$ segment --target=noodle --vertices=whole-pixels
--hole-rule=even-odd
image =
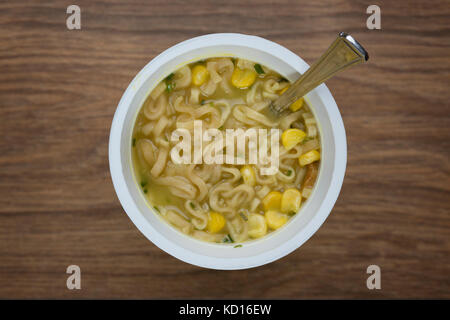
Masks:
[[[318,126],[313,114],[307,105],[278,119],[269,115],[267,108],[290,84],[273,70],[244,59],[221,58],[212,58],[181,67],[156,86],[143,103],[134,127],[132,152],[135,172],[144,195],[170,225],[190,236],[207,242],[243,242],[266,234],[275,230],[278,225],[271,221],[267,211],[276,210],[289,219],[299,208],[285,212],[279,199],[284,199],[286,190],[297,190],[293,194],[300,194],[303,199],[310,197],[318,175],[318,161],[301,166],[299,160],[303,156],[318,156],[321,147]],[[305,133],[295,145],[286,147],[283,136],[278,140],[278,135],[289,130]],[[177,146],[183,142],[190,147],[201,147],[200,157]],[[273,165],[270,158],[274,155],[278,155],[277,170],[269,175],[263,171]],[[173,153],[174,149],[180,158],[192,162],[175,163]],[[193,66],[198,66],[204,77],[193,80],[196,75]],[[243,130],[256,129],[259,137]],[[178,130],[186,129],[189,135],[178,134]],[[248,87],[236,81],[250,81]],[[261,132],[268,133],[267,140],[262,139]],[[228,154],[235,163],[228,163]],[[228,135],[228,130],[234,130],[232,136]],[[240,142],[245,144],[243,148],[238,147]],[[200,139],[195,135],[199,129]],[[260,229],[255,231],[255,222]]]

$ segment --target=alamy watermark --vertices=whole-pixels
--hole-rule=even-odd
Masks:
[[[66,270],[66,273],[71,275],[67,278],[66,285],[69,290],[79,289],[77,290],[81,289],[81,270],[79,266],[77,265],[69,265]]]
[[[178,128],[172,132],[171,139],[172,142],[178,142],[171,150],[170,155],[173,163],[178,164],[232,164],[236,165],[251,164],[257,164],[261,166],[260,173],[263,175],[272,175],[278,173],[279,163],[279,147],[280,133],[279,129],[262,129],[250,128],[244,131],[243,129],[226,129],[225,133],[221,130],[213,128],[203,131],[201,120],[194,120],[193,138],[190,131],[184,128]],[[203,142],[211,142],[204,147]]]
[[[81,29],[81,10],[79,6],[77,5],[71,5],[67,7],[66,12],[66,13],[71,15],[67,17],[66,22],[67,29],[72,30],[77,29],[77,30]]]
[[[367,18],[366,25],[369,30],[377,29],[381,29],[381,10],[379,6],[377,5],[371,5],[367,7],[366,12],[368,14],[372,14]]]
[[[379,266],[377,265],[370,265],[369,267],[368,265],[366,272],[371,275],[367,278],[366,285],[369,290],[377,289],[381,289],[381,270]]]

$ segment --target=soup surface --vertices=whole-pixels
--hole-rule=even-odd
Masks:
[[[218,57],[196,62],[178,69],[157,85],[147,98],[138,114],[133,131],[132,154],[136,178],[144,195],[158,214],[171,225],[187,235],[206,241],[222,243],[238,243],[262,237],[286,224],[299,210],[311,193],[317,177],[320,159],[320,138],[316,120],[303,98],[290,105],[290,113],[277,119],[272,116],[267,106],[290,86],[289,82],[271,69],[248,60]],[[255,151],[250,146],[251,135],[245,135],[235,129],[241,129],[248,133],[252,129],[261,134],[267,132],[267,150],[263,149],[262,139],[253,145],[266,162],[250,160]],[[232,150],[236,155],[233,163],[211,163],[206,161],[205,154],[208,149],[211,155],[221,156]],[[267,162],[269,154],[277,157],[278,161],[275,172],[262,172],[273,164]],[[191,156],[185,148],[174,153],[174,148],[181,142],[195,150]],[[227,136],[229,132],[235,134],[234,139],[219,143],[219,138]],[[243,149],[238,149],[238,136],[243,136],[246,144]],[[192,138],[175,134],[179,130],[191,134]],[[204,138],[207,130],[216,134],[209,140]],[[197,140],[195,130],[200,130],[201,141]],[[202,147],[199,155],[195,147],[196,143]],[[174,154],[180,155],[175,162]],[[179,158],[185,159],[183,163],[179,163]]]

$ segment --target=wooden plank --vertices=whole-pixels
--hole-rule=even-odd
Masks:
[[[378,1],[382,12],[382,30],[366,29],[366,2],[349,0],[304,2],[283,0],[221,1],[95,1],[79,0],[82,13],[82,29],[74,32],[65,27],[67,1],[13,1],[0,3],[0,282],[0,298],[353,298],[450,298],[449,263],[449,137],[450,32],[449,25],[450,7],[447,1]],[[370,54],[370,63],[337,76],[327,83],[342,112],[348,137],[348,168],[342,192],[330,217],[317,233],[301,248],[283,259],[257,269],[226,272],[206,270],[183,263],[163,252],[144,238],[122,210],[112,187],[107,156],[109,129],[116,106],[123,92],[136,73],[157,54],[180,41],[206,33],[235,32],[258,35],[280,43],[311,63],[323,52],[339,31],[347,31],[364,44]],[[366,267],[372,264],[380,265],[382,272],[382,291],[369,291],[366,287]],[[66,267],[70,264],[80,265],[82,272],[82,291],[66,289]]]

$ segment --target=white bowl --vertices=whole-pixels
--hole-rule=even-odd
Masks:
[[[111,128],[109,146],[109,158],[111,174],[116,193],[125,211],[136,226],[147,238],[164,251],[181,260],[191,264],[207,268],[228,270],[249,268],[263,265],[281,258],[299,247],[315,233],[330,213],[340,191],[345,173],[347,152],[345,131],[339,110],[328,88],[323,84],[305,96],[318,122],[322,143],[322,160],[316,185],[310,197],[295,216],[283,227],[260,239],[242,243],[243,247],[234,248],[233,244],[229,245],[203,242],[185,235],[169,225],[153,210],[144,197],[134,176],[131,157],[132,129],[139,110],[145,99],[155,86],[169,74],[183,65],[202,59],[219,56],[242,57],[266,65],[291,81],[296,79],[310,67],[299,57],[287,49],[275,43],[259,37],[239,34],[224,33],[201,36],[180,43],[164,51],[144,67],[132,81],[123,95],[116,110]]]

